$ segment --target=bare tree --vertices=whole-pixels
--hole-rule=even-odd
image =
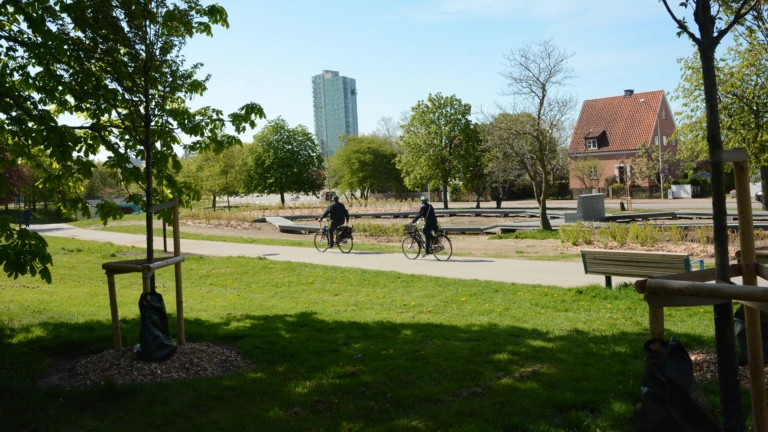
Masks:
[[[713,218],[716,267],[716,276],[719,281],[730,282],[727,216],[725,196],[724,167],[721,157],[723,146],[719,107],[717,77],[715,63],[715,52],[720,43],[730,30],[761,4],[762,0],[735,0],[731,1],[707,0],[682,0],[679,5],[693,13],[693,17],[698,29],[698,35],[690,28],[684,16],[678,17],[670,7],[667,0],[661,0],[667,11],[678,27],[678,36],[686,35],[697,45],[701,64],[705,104],[707,139],[711,169]],[[716,341],[718,350],[718,370],[720,378],[720,389],[724,426],[725,431],[741,431],[745,429],[744,417],[742,411],[737,376],[732,304],[729,302],[714,306],[715,318]]]
[[[388,116],[384,116],[379,119],[377,123],[377,127],[373,134],[382,138],[387,139],[390,143],[395,144],[399,139],[402,133],[402,127],[403,123]]]
[[[574,55],[560,49],[550,40],[543,40],[527,44],[504,55],[506,69],[499,74],[508,82],[501,94],[513,97],[514,111],[519,114],[528,112],[533,118],[533,123],[526,121],[504,122],[508,125],[518,129],[509,132],[518,137],[527,136],[522,142],[527,142],[528,155],[520,155],[520,161],[533,185],[534,191],[540,210],[541,229],[552,230],[546,211],[546,202],[552,180],[552,161],[560,158],[560,149],[565,142],[567,135],[568,117],[576,107],[577,102],[574,96],[561,90],[575,77],[567,62]]]

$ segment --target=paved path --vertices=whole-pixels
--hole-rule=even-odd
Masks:
[[[438,262],[432,258],[413,260],[408,260],[401,254],[370,252],[355,252],[343,255],[338,249],[321,253],[311,248],[259,245],[182,239],[182,252],[214,256],[240,256],[255,257],[260,256],[279,261],[288,261],[376,270],[389,270],[403,273],[466,279],[476,279],[492,281],[572,287],[604,283],[604,277],[584,274],[582,263],[515,260],[453,256],[449,262]],[[122,233],[76,228],[66,224],[35,225],[32,229],[44,235],[74,238],[84,240],[110,242],[120,245],[142,247],[146,245],[143,236]],[[614,285],[633,279],[614,277]],[[155,237],[155,245],[162,245],[162,238]]]

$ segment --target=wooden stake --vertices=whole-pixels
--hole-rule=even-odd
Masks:
[[[116,295],[116,291],[114,275],[111,273],[107,272],[110,307],[111,313],[114,348],[115,351],[120,351],[122,348],[121,336],[119,318]]]
[[[664,339],[664,307],[649,307],[649,319],[650,339]]]
[[[177,340],[179,345],[185,345],[185,334],[183,302],[182,279],[181,262],[175,264],[176,301],[177,311]],[[178,257],[181,256],[180,244],[179,213],[178,200],[176,200],[176,204],[173,208],[173,230],[174,252],[174,256]]]
[[[766,403],[765,371],[764,369],[760,320],[760,311],[745,304],[745,323],[747,335],[748,356],[751,388],[751,400],[755,432],[768,432],[768,407]],[[757,285],[755,245],[754,240],[754,231],[749,182],[748,162],[744,161],[734,162],[734,169],[736,188],[743,285]]]

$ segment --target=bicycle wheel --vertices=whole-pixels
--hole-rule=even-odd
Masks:
[[[329,243],[327,233],[324,231],[320,231],[315,234],[314,239],[314,244],[316,248],[319,252],[325,252],[328,248]]]
[[[447,261],[452,255],[452,245],[450,239],[446,236],[442,234],[438,234],[433,238],[433,242],[431,244],[432,253],[438,261]]]
[[[421,250],[421,244],[415,236],[410,236],[405,238],[402,242],[402,250],[404,255],[409,259],[413,260],[419,257]]]
[[[343,253],[350,253],[353,248],[353,237],[350,236],[349,238],[342,240],[338,242],[338,246],[339,250]]]

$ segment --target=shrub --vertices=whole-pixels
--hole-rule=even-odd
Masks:
[[[620,247],[624,247],[627,243],[629,235],[629,226],[628,226],[614,222],[610,222],[608,225],[609,234],[611,239]]]
[[[562,244],[569,243],[575,246],[581,242],[587,245],[592,244],[592,233],[594,228],[594,224],[587,225],[580,221],[579,221],[574,224],[560,226],[558,234]]]
[[[612,193],[614,198],[620,198],[625,196],[626,194],[626,185],[622,184],[615,184],[611,186],[612,188]]]
[[[666,232],[667,240],[672,243],[677,244],[683,244],[685,240],[686,236],[686,232],[682,227],[676,226],[670,226]]]
[[[660,229],[657,227],[648,223],[643,223],[641,226],[633,222],[629,228],[629,240],[638,244],[644,247],[652,246],[663,239]]]
[[[599,243],[601,247],[606,248],[609,246],[611,239],[611,230],[609,226],[604,225],[600,227],[596,230],[596,236]]]
[[[354,228],[355,232],[367,237],[386,238],[398,238],[404,236],[404,227],[400,224],[384,224],[362,221],[354,223]]]
[[[697,226],[692,229],[692,232],[694,240],[703,246],[710,244],[710,240],[713,235],[713,227],[707,226]]]

